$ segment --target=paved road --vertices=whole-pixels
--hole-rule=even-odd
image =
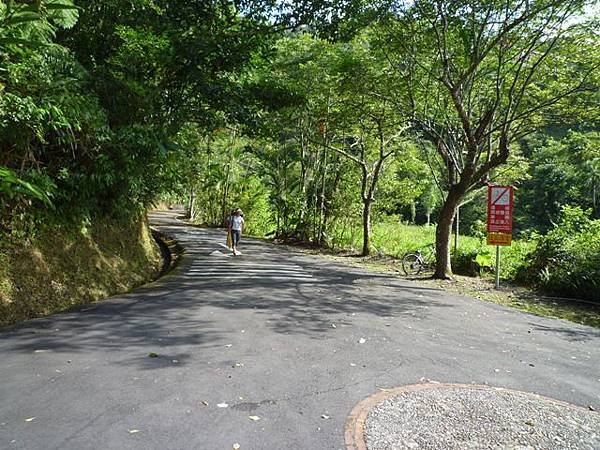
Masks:
[[[0,333],[0,449],[231,449],[236,442],[244,449],[342,449],[344,420],[355,404],[378,389],[418,382],[423,378],[449,382],[488,384],[538,393],[583,406],[591,405],[600,410],[600,331],[587,327],[538,317],[396,279],[334,264],[323,258],[298,254],[256,240],[244,239],[242,257],[225,256],[223,232],[186,227],[167,213],[152,217],[164,232],[175,236],[188,250],[177,270],[153,284],[96,305],[34,321]]]

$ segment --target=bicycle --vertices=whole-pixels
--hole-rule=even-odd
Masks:
[[[425,252],[420,249],[413,253],[409,253],[404,256],[402,260],[402,266],[403,270],[406,275],[419,275],[422,271],[435,270],[435,246],[431,244],[426,247]]]

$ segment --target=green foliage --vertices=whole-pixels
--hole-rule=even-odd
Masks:
[[[467,248],[463,247],[459,247],[458,251],[453,251],[451,261],[453,273],[469,276],[477,276],[481,275],[483,270],[490,269],[492,265],[491,262],[491,254],[488,249],[484,249],[483,247]]]
[[[591,220],[590,212],[577,207],[564,206],[561,210],[560,221],[545,235],[535,235],[536,246],[527,256],[523,270],[519,274],[519,279],[523,281],[533,280],[537,285],[546,290],[553,293],[566,296],[572,296],[594,300],[600,300],[600,220]]]
[[[204,2],[144,0],[90,0],[75,7],[72,0],[0,1],[0,233],[24,240],[44,224],[51,226],[70,221],[84,235],[99,216],[135,217],[162,194],[189,195],[195,221],[218,227],[232,207],[245,209],[248,233],[281,237],[338,248],[360,248],[362,208],[373,203],[373,248],[398,257],[435,241],[434,227],[415,228],[399,222],[434,222],[452,188],[460,203],[461,230],[474,238],[463,238],[453,263],[457,272],[475,274],[490,271],[492,249],[482,244],[485,203],[483,182],[518,184],[516,229],[545,231],[560,219],[562,206],[570,204],[592,209],[592,218],[600,218],[600,163],[598,131],[598,73],[592,70],[599,56],[595,23],[566,24],[562,34],[546,33],[549,24],[559,24],[580,6],[562,1],[538,0],[510,11],[493,2],[408,2],[369,26],[359,29],[387,7],[386,2],[269,2]],[[525,274],[547,286],[570,285],[588,291],[584,281],[578,286],[550,256],[564,244],[549,245],[559,232],[535,239],[549,254],[528,272],[530,245],[521,239],[503,250],[503,276],[510,278]],[[546,133],[524,140],[524,136],[547,125],[578,128],[578,132]],[[319,39],[306,30],[322,30],[345,41]],[[319,18],[302,32],[277,32]],[[594,245],[579,252],[595,262]]]
[[[72,0],[43,0],[31,2],[9,0],[0,2],[0,47],[8,48],[17,46],[36,46],[49,44],[54,36],[58,28],[68,29],[74,26],[78,17],[78,8],[74,5]]]
[[[189,121],[211,126],[234,112],[230,107],[236,99],[230,95],[237,83],[237,74],[269,37],[268,32],[244,40],[239,37],[263,27],[259,22],[236,14],[230,6],[220,3],[200,5],[182,1],[170,3],[141,0],[132,2],[123,0],[88,2],[80,9],[70,1],[43,0],[38,2],[0,1],[0,165],[10,171],[2,174],[2,196],[12,202],[1,205],[3,232],[27,227],[99,216],[126,216],[143,210],[161,192],[181,189],[180,163],[174,155],[182,150],[174,142],[181,127]],[[56,211],[47,210],[34,203],[19,200],[25,194],[39,198],[44,191],[51,192]]]
[[[26,198],[29,197],[39,200],[47,205],[51,205],[50,197],[51,195],[50,191],[45,191],[27,181],[20,178],[12,171],[10,169],[0,166],[0,199],[4,200],[3,204],[7,201],[13,201],[17,198],[22,201]]]
[[[578,205],[585,209],[592,209],[593,217],[600,218],[600,133],[592,131],[584,132],[570,131],[560,138],[541,135],[534,136],[527,141],[526,151],[531,161],[531,178],[523,184],[523,188],[519,192],[519,200],[516,213],[519,222],[530,228],[546,231],[561,217],[561,210],[564,205]]]
[[[244,216],[245,221],[243,233],[262,237],[272,232],[275,224],[273,216],[273,212],[269,204],[269,193],[258,177],[250,176],[248,180],[240,186],[236,186],[233,193],[230,198],[231,205],[235,205],[245,211]]]
[[[435,242],[435,226],[419,226],[409,224],[400,220],[399,216],[387,216],[374,222],[373,229],[372,243],[375,250],[381,254],[389,255],[400,259],[404,254],[414,252],[419,249],[423,249]],[[349,215],[340,217],[331,228],[331,246],[335,249],[355,251],[361,247],[362,231],[359,217]],[[467,236],[461,236],[461,245],[471,247],[479,242]]]

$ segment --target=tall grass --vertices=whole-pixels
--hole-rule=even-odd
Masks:
[[[372,231],[371,242],[373,249],[377,252],[395,257],[400,257],[409,252],[413,252],[435,243],[435,226],[420,226],[403,223],[392,216],[383,221],[377,221],[372,224]],[[354,251],[362,248],[363,237],[362,232],[362,225],[359,221],[337,222],[333,228],[330,238],[330,243],[333,248]],[[459,245],[467,249],[472,249],[477,247],[480,241],[476,238],[468,236],[459,236]]]
[[[386,255],[399,258],[408,253],[421,249],[435,243],[435,225],[422,226],[403,223],[393,216],[373,223],[371,243],[374,251]],[[453,266],[456,272],[471,275],[491,272],[495,262],[495,247],[487,245],[484,237],[478,237],[459,235],[458,253],[453,251]],[[337,222],[331,231],[329,238],[330,245],[336,250],[359,251],[362,247],[362,225],[359,221],[347,219]],[[527,252],[534,244],[526,241],[513,241],[512,245],[501,249],[501,275],[503,279],[514,279],[517,272],[523,265],[523,259]],[[450,247],[454,250],[454,234]]]

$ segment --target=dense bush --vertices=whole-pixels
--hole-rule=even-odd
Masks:
[[[594,220],[590,218],[591,212],[577,207],[564,206],[561,211],[561,220],[545,235],[534,235],[536,245],[524,260],[524,269],[518,272],[517,277],[520,281],[531,282],[544,289],[555,294],[594,300],[600,300],[600,220]]]
[[[451,263],[453,272],[460,275],[473,276],[477,276],[481,275],[486,271],[491,271],[492,267],[492,254],[490,249],[482,245],[475,247],[459,247],[457,251],[452,251],[452,259]]]

